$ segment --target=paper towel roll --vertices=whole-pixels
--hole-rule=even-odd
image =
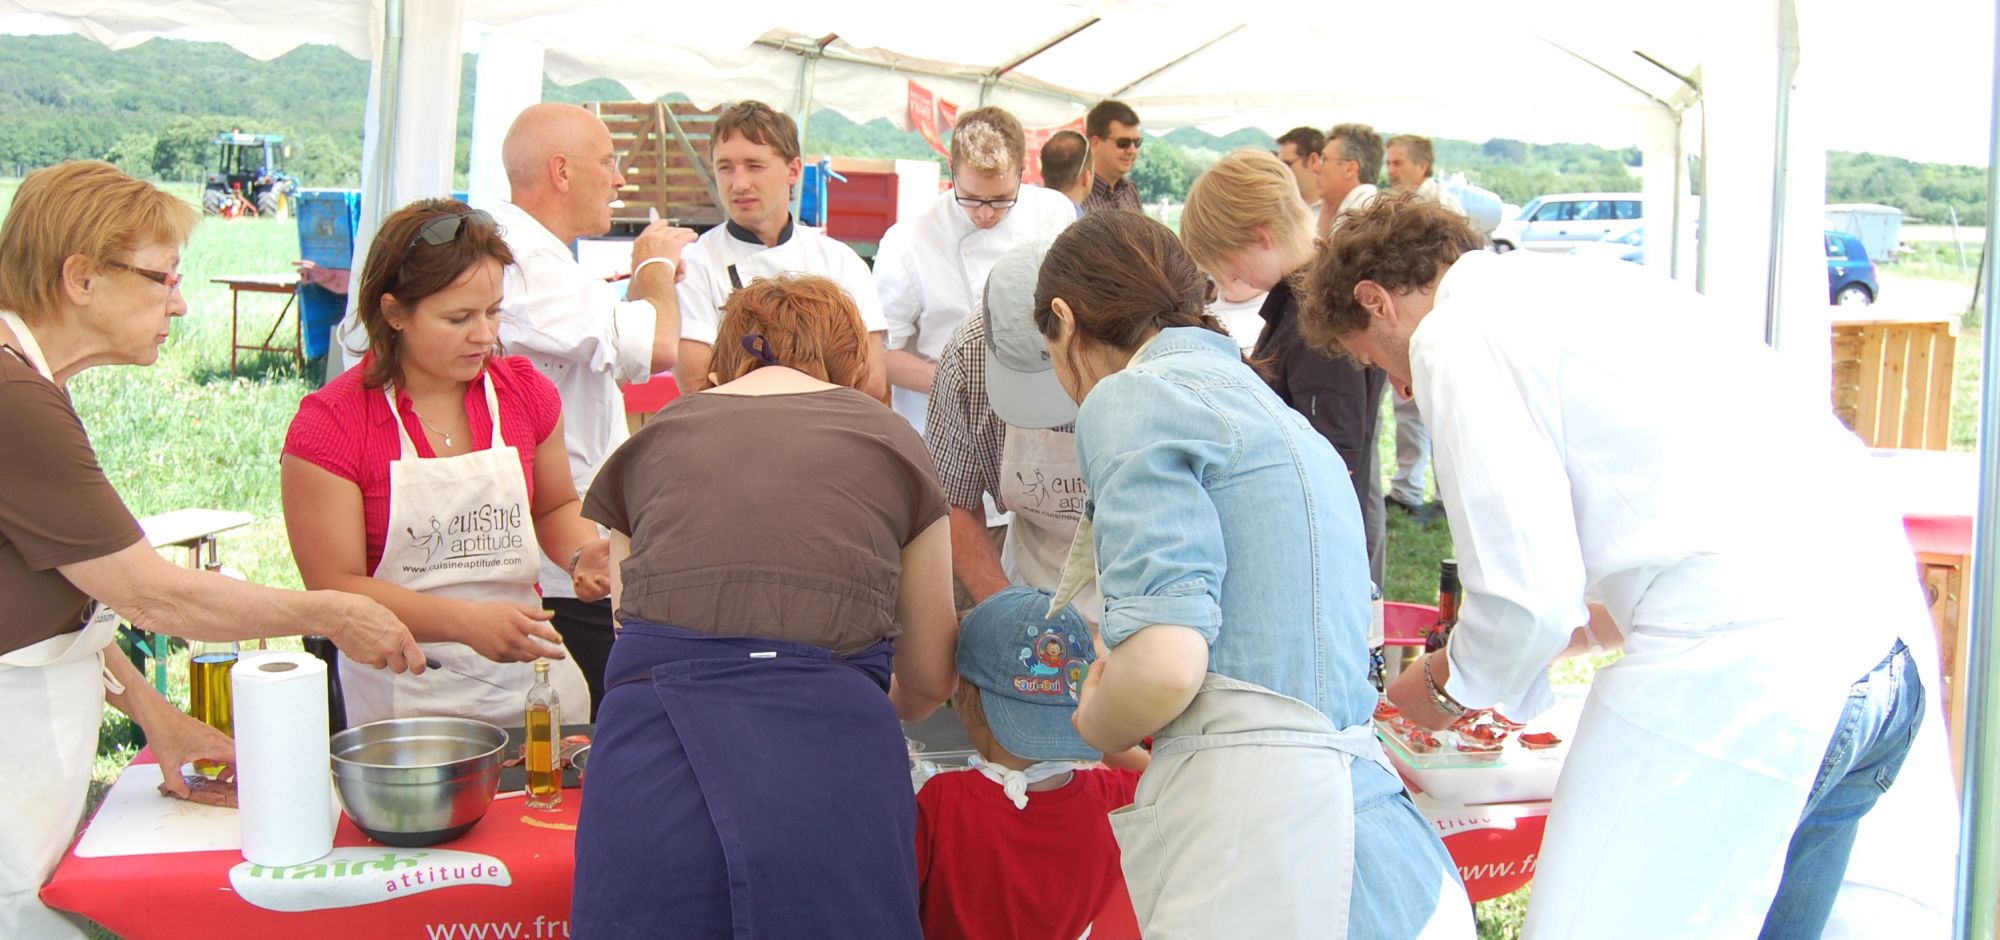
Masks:
[[[253,864],[275,867],[303,864],[329,853],[336,825],[331,790],[326,664],[309,653],[274,652],[241,661],[231,669],[235,716],[236,767],[243,857]]]

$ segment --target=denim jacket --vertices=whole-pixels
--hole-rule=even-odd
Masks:
[[[1191,326],[1165,330],[1125,368],[1099,381],[1079,407],[1076,442],[1088,490],[1105,608],[1101,633],[1111,647],[1151,624],[1180,624],[1197,630],[1210,645],[1210,671],[1260,685],[1311,704],[1339,727],[1368,723],[1377,696],[1367,679],[1370,578],[1357,499],[1345,466],[1328,442],[1244,363],[1231,337]]]

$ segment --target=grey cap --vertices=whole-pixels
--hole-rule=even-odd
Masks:
[[[1034,295],[1041,263],[1050,245],[1044,240],[1014,246],[996,262],[986,283],[982,311],[986,333],[986,384],[991,407],[1006,425],[1025,428],[1054,428],[1074,422],[1077,408],[1057,379],[1046,341],[1033,323]]]

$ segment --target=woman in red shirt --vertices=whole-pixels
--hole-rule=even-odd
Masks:
[[[282,465],[283,498],[292,551],[307,587],[337,588],[373,597],[401,617],[443,671],[418,678],[373,675],[342,659],[340,673],[349,725],[422,714],[451,714],[507,725],[517,722],[537,658],[560,658],[551,678],[572,715],[588,716],[589,698],[581,673],[568,658],[536,594],[539,553],[569,562],[580,598],[608,593],[608,545],[582,517],[563,444],[560,401],[553,385],[524,358],[495,356],[504,267],[514,260],[490,216],[451,199],[415,202],[386,219],[369,251],[356,308],[370,345],[362,362],[304,400],[289,430]]]

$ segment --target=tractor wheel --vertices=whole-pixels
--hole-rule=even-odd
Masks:
[[[210,215],[218,215],[222,213],[229,200],[228,194],[224,190],[208,189],[203,192],[203,205],[204,213]]]
[[[265,217],[277,217],[281,205],[281,196],[275,189],[268,189],[256,195],[256,207],[259,215]]]

